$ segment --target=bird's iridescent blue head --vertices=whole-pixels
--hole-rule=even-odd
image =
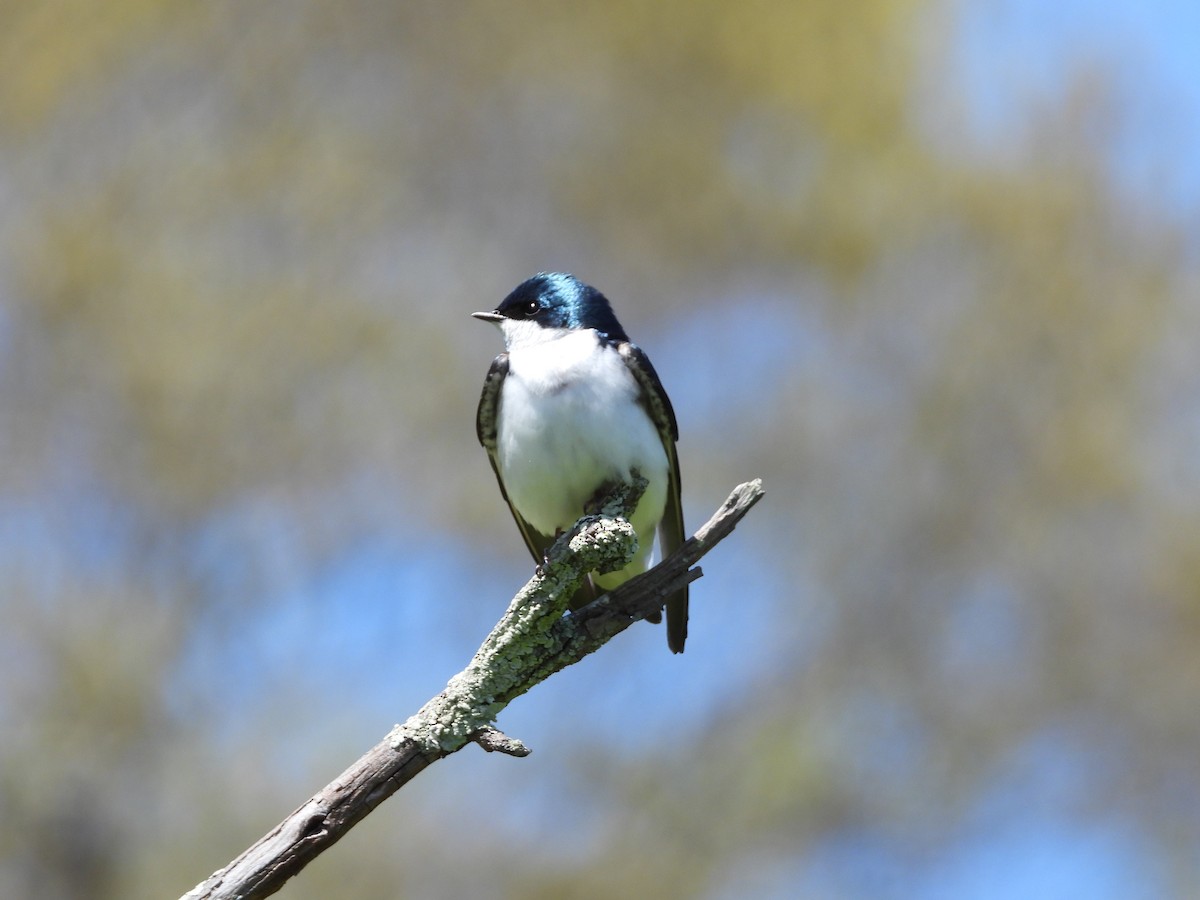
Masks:
[[[544,329],[561,330],[594,329],[613,341],[628,341],[627,336],[614,314],[607,299],[596,289],[565,273],[540,273],[518,285],[491,313],[474,313],[475,317],[499,324],[506,320],[517,322],[530,321]]]

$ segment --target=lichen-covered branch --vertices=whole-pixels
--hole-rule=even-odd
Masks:
[[[591,653],[634,622],[663,606],[663,599],[684,582],[689,582],[703,574],[693,565],[729,532],[764,494],[760,479],[739,485],[709,521],[665,561],[580,610],[564,615],[567,602],[586,573],[623,568],[637,550],[637,538],[627,520],[645,486],[645,479],[635,478],[635,483],[617,486],[604,500],[598,514],[586,516],[555,542],[534,578],[520,591],[466,668],[448,682],[447,687],[343,773],[232,862],[184,895],[184,900],[204,898],[259,898],[271,895],[383,801],[431,763],[474,742],[488,750],[522,757],[530,752],[522,743],[498,731],[492,724],[507,704],[544,679]]]

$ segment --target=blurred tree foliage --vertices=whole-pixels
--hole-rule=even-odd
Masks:
[[[1196,276],[1183,229],[1143,198],[1117,195],[1108,174],[1123,111],[1093,71],[1030,121],[1025,151],[1001,162],[953,141],[965,101],[941,73],[956,7],[917,0],[606,3],[167,2],[54,0],[0,8],[0,585],[6,598],[0,657],[0,896],[102,897],[178,894],[260,834],[317,783],[260,769],[270,710],[239,731],[193,674],[197,622],[234,631],[259,601],[334,560],[364,532],[411,529],[406,516],[477,538],[501,516],[471,430],[478,381],[496,344],[463,318],[539,267],[571,268],[605,288],[629,322],[733,321],[752,349],[779,329],[817,328],[820,366],[785,353],[752,394],[686,429],[688,483],[720,496],[738,478],[765,476],[772,524],[741,564],[759,567],[774,623],[736,701],[714,700],[707,724],[684,739],[670,732],[634,760],[572,751],[571,787],[596,832],[583,849],[542,852],[496,835],[473,838],[396,822],[354,836],[285,891],[290,896],[697,896],[803,882],[804,863],[841,836],[863,839],[904,865],[987,829],[987,809],[1025,802],[1080,821],[1125,823],[1147,842],[1150,862],[1181,896],[1200,890],[1197,754],[1200,750],[1200,521],[1196,462],[1178,449],[1195,417]],[[688,348],[699,371],[716,356],[713,343]],[[322,771],[348,760],[331,746]],[[1046,775],[1047,755],[1071,775]]]

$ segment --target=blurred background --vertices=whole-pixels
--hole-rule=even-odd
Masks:
[[[1200,77],[1195,3],[1004,0],[749,0],[745,2],[204,2],[48,0],[0,8],[0,896],[53,898],[175,897],[235,856],[414,711],[464,665],[532,568],[474,433],[475,402],[500,334],[471,319],[536,270],[568,270],[599,287],[654,362],[676,405],[688,526],[702,523],[738,481],[763,476],[768,497],[703,564],[686,655],[671,658],[660,628],[641,626],[513,704],[498,725],[535,748],[525,761],[465,750],[428,770],[285,888],[281,897],[1156,898],[1200,895]]]

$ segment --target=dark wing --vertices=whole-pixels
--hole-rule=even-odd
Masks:
[[[685,541],[682,511],[680,474],[676,448],[678,429],[674,412],[669,399],[649,359],[641,349],[629,342],[621,342],[616,348],[640,387],[640,400],[658,430],[668,460],[669,480],[666,503],[663,516],[658,528],[658,538],[663,559],[674,552]],[[667,635],[669,647],[673,653],[683,652],[687,634],[688,608],[688,589],[686,585],[666,599]]]
[[[512,505],[499,472],[496,459],[497,441],[497,419],[502,387],[509,370],[509,357],[506,352],[496,357],[486,377],[477,412],[476,430],[479,441],[487,452],[502,495],[508,505],[520,532],[535,561],[540,565],[543,561],[545,552],[553,541],[553,536],[543,535],[531,526]]]

